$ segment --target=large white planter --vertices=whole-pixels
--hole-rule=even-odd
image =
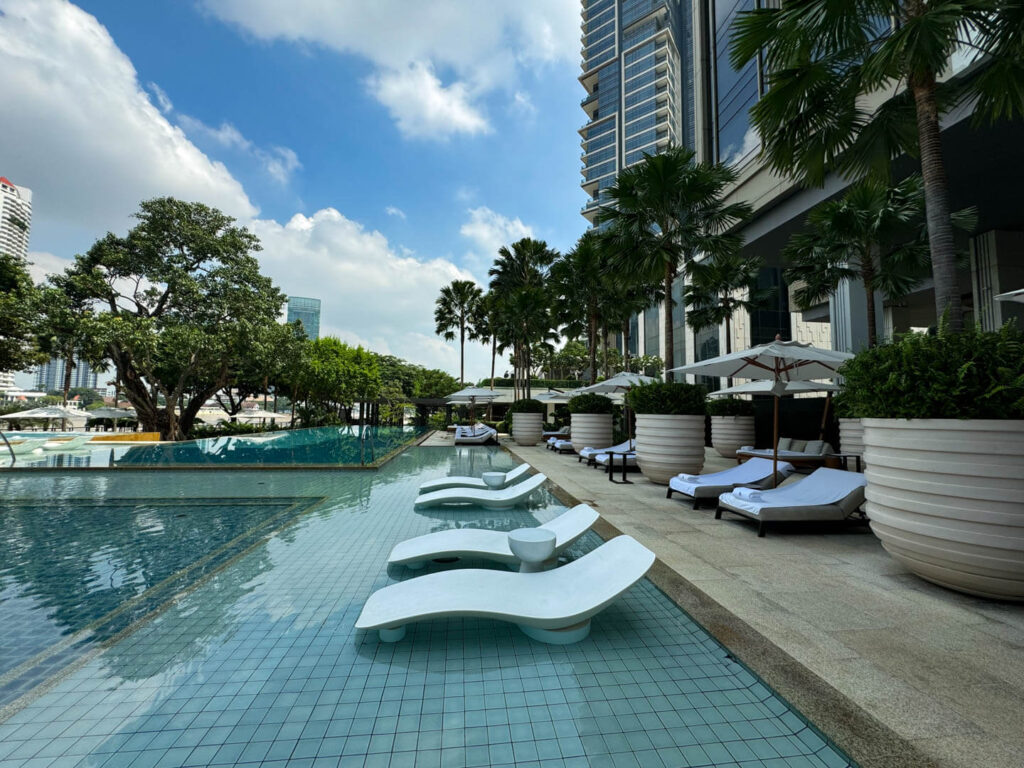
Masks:
[[[666,415],[636,414],[636,444],[637,462],[643,474],[654,483],[667,484],[670,478],[679,473],[697,474],[701,471],[704,462],[705,420],[704,415]]]
[[[916,574],[932,582],[967,593],[1008,600],[1024,600],[1024,420],[928,420],[863,419],[866,464],[866,510],[873,530],[889,553]]]
[[[532,446],[538,443],[542,438],[544,413],[526,413],[518,412],[512,414],[512,436],[517,445],[524,446]]]
[[[721,456],[728,458],[735,458],[737,450],[744,446],[754,445],[755,439],[754,416],[711,416],[712,440],[712,445]]]
[[[861,419],[839,418],[840,449],[843,453],[860,454],[862,457],[862,464],[863,466],[864,442],[864,428]]]
[[[578,453],[585,447],[600,448],[613,446],[613,433],[612,414],[598,414],[576,413],[571,415],[571,440],[574,451]]]

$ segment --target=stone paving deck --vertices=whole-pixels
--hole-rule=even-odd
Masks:
[[[611,528],[632,535],[656,553],[664,570],[659,584],[751,668],[810,717],[863,765],[1024,766],[1024,606],[973,598],[924,582],[889,556],[866,526],[769,529],[767,537],[758,540],[753,524],[739,518],[716,520],[711,509],[692,510],[686,502],[665,499],[665,489],[632,472],[633,485],[611,484],[603,472],[578,464],[575,456],[556,454],[541,447],[520,447],[505,438],[506,449],[545,474],[570,497],[592,504]],[[704,471],[715,471],[733,464],[709,451]]]

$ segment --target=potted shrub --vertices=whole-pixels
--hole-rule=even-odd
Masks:
[[[541,440],[543,428],[543,421],[547,406],[539,400],[525,398],[516,401],[507,409],[511,423],[511,434],[516,444],[523,446],[534,446]]]
[[[721,456],[735,459],[737,450],[744,446],[753,445],[755,441],[754,408],[752,401],[729,397],[729,398],[710,399],[707,404],[707,410],[710,415],[712,436],[712,445]]]
[[[626,395],[626,401],[636,414],[636,444],[637,462],[643,474],[654,483],[667,484],[670,478],[679,473],[699,474],[703,466],[706,406],[706,391],[703,387],[682,383],[655,383],[632,388]]]
[[[865,464],[864,457],[864,427],[861,419],[849,415],[849,410],[841,399],[836,399],[834,411],[839,424],[839,450],[844,453],[862,455],[862,468]]]
[[[888,552],[913,572],[932,582],[971,594],[1024,601],[1024,335],[1011,325],[994,332],[947,333],[941,326],[938,335],[908,334],[893,343],[863,351],[839,370],[846,382],[838,401],[845,415],[863,419],[867,485],[866,506],[872,529]]]
[[[613,445],[613,401],[605,396],[592,393],[585,393],[572,398],[566,403],[571,416],[571,439],[573,448],[577,453],[586,447],[603,448]]]

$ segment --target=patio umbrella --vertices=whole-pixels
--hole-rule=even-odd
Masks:
[[[252,421],[273,419],[281,421],[290,421],[290,415],[286,413],[271,412],[263,409],[248,409],[239,412],[234,417],[240,421]]]
[[[672,369],[673,372],[731,378],[736,377],[767,380],[771,383],[767,393],[775,395],[773,422],[773,474],[777,472],[779,428],[779,400],[786,392],[790,382],[834,377],[840,365],[854,356],[850,353],[828,350],[793,341],[783,341],[778,338],[773,342]]]
[[[621,394],[636,386],[652,383],[657,380],[652,377],[630,372],[620,372],[610,378],[582,388],[578,390],[579,393],[614,394]],[[626,424],[627,435],[632,437],[633,431],[631,424],[631,412],[626,405],[624,413]]]
[[[118,425],[119,420],[137,419],[137,415],[134,409],[125,409],[113,407],[102,407],[97,409],[92,410],[85,412],[89,419],[109,419],[113,421],[115,431]]]
[[[467,387],[449,395],[445,398],[449,403],[458,404],[468,403],[470,407],[470,418],[472,421],[475,417],[475,406],[477,401],[489,403],[493,400],[500,396],[500,394],[488,388],[478,387]]]
[[[718,390],[710,393],[711,397],[729,396],[743,394],[775,394],[773,380],[756,380],[750,382]],[[839,386],[833,383],[813,381],[790,381],[786,383],[783,395],[823,392],[833,393],[839,390]]]
[[[994,296],[995,300],[1016,302],[1020,303],[1024,303],[1024,288],[1004,293]]]
[[[44,406],[36,408],[4,415],[0,416],[0,420],[40,419],[50,421],[54,420],[69,421],[87,418],[88,414],[83,411],[70,409],[60,406]]]

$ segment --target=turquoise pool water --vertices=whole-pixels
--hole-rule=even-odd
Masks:
[[[159,472],[33,473],[0,475],[0,539],[19,542],[6,554],[19,564],[0,571],[0,625],[4,641],[18,647],[8,663],[33,686],[0,713],[0,767],[232,766],[742,766],[746,768],[849,765],[849,761],[646,580],[593,620],[591,636],[577,645],[560,647],[535,643],[509,624],[456,618],[411,625],[405,641],[387,645],[352,626],[369,593],[410,573],[383,565],[392,544],[410,536],[453,527],[480,526],[503,530],[546,521],[564,509],[553,497],[540,493],[529,507],[510,511],[411,509],[423,479],[511,468],[510,456],[493,448],[410,448],[378,471]],[[96,632],[97,621],[149,599],[152,604],[115,633]],[[601,543],[590,533],[570,553],[575,557]],[[70,643],[81,643],[70,661],[50,663]],[[35,630],[13,639],[7,628],[24,623]],[[15,678],[0,671],[0,685]]]
[[[17,457],[15,466],[36,468],[43,467],[147,467],[158,468],[175,467],[328,466],[370,464],[423,435],[427,430],[421,427],[369,427],[347,426],[290,430],[238,436],[210,438],[155,445],[129,446],[87,446],[72,452],[38,452]],[[0,462],[9,467],[10,461],[0,446]]]

